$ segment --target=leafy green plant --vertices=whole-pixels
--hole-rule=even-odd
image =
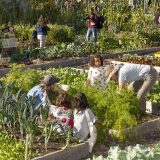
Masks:
[[[39,110],[40,112],[40,120],[43,125],[44,125],[42,133],[43,136],[44,134],[45,140],[45,151],[47,152],[48,141],[49,141],[51,134],[53,130],[53,123],[52,125],[51,121],[48,120],[49,110],[49,105],[44,105],[46,106],[41,106]]]
[[[139,31],[139,35],[144,39],[146,39],[146,42],[149,47],[154,47],[152,46],[156,47],[157,45],[157,48],[160,44],[159,39],[160,39],[160,35],[159,31],[152,27],[152,28],[147,29],[149,28],[147,28],[143,30]]]
[[[56,44],[60,42],[60,43],[65,42],[73,42],[75,34],[74,31],[75,30],[71,27],[66,26],[68,25],[59,25],[55,24],[55,25],[50,26],[50,31],[48,33],[47,39],[46,43],[50,45]]]
[[[160,82],[158,81],[153,87],[150,92],[149,92],[147,96],[147,100],[152,101],[150,102],[160,103]]]
[[[38,57],[44,60],[51,60],[55,58],[61,58],[74,56],[77,57],[83,55],[83,48],[80,46],[78,46],[73,43],[65,44],[67,43],[57,43],[57,45],[55,45],[55,46],[44,49],[39,50],[39,54]],[[32,53],[31,56],[32,58]]]
[[[86,74],[85,70],[77,70],[76,68],[64,67],[66,68],[61,68],[55,69],[57,68],[51,68],[45,71],[43,70],[44,71],[39,70],[39,71],[41,75],[42,76],[43,76],[50,73],[58,77],[59,79],[60,77],[60,83],[63,84],[71,85],[82,84],[86,81],[87,76],[87,72]]]
[[[29,152],[29,148],[32,148],[33,136],[33,134],[35,130],[37,113],[36,110],[33,109],[33,106],[34,100],[30,98],[31,99],[27,100],[27,96],[26,94],[22,95],[21,93],[21,89],[15,96],[13,93],[13,84],[6,86],[2,89],[2,95],[0,99],[0,112],[1,110],[0,118],[0,122],[2,125],[3,129],[4,129],[10,132],[10,134],[14,136],[15,138],[15,132],[17,135],[18,131],[15,130],[18,128],[21,134],[21,138],[23,141],[23,136],[25,132],[26,138],[25,156],[25,160],[29,159],[28,158],[28,156],[31,151]]]
[[[155,145],[154,148],[145,147],[142,145],[137,144],[136,146],[129,146],[122,150],[119,146],[111,147],[108,152],[108,155],[105,159],[102,155],[97,157],[95,156],[94,155],[92,160],[123,160],[121,159],[126,160],[138,160],[142,159],[145,160],[143,159],[150,160],[155,160],[159,159],[160,155],[159,148],[160,150],[160,148],[159,144]],[[88,159],[86,160],[90,160],[92,159]]]
[[[33,27],[30,26],[32,25],[27,25],[19,24],[21,25],[17,25],[15,29],[15,31],[16,37],[17,37],[19,41],[30,40],[31,42],[32,36]]]
[[[120,47],[119,41],[118,40],[112,32],[108,32],[105,34],[100,36],[99,41],[100,46],[105,48],[109,50],[115,49]]]
[[[11,136],[5,131],[1,129],[0,132],[0,159],[3,160],[14,160],[12,159],[16,160],[14,159],[24,160],[24,146],[23,142],[18,141]]]
[[[24,106],[23,114],[21,118],[22,118],[25,134],[26,137],[25,142],[25,160],[26,160],[30,157],[29,154],[29,148],[31,153],[32,152],[33,142],[33,134],[35,133],[37,125],[37,118],[38,114],[37,109],[35,109],[34,110],[33,105],[35,101],[34,102],[34,97],[29,97],[26,102],[25,104],[24,102],[25,108]]]
[[[119,139],[123,139],[125,138],[123,134],[123,129],[132,127],[136,125],[137,125],[137,121],[139,117],[141,114],[139,107],[139,102],[135,95],[132,92],[125,90],[120,94],[116,94],[116,86],[113,82],[107,86],[107,89],[101,90],[97,89],[96,87],[84,86],[77,85],[70,88],[70,93],[73,94],[77,92],[84,92],[89,100],[89,104],[96,116],[102,120],[102,123],[100,127],[96,126],[102,130],[97,129],[99,131],[98,136],[98,140],[102,142],[103,140],[103,143],[106,135],[105,131],[107,128],[111,129],[115,129],[119,131],[120,131]]]
[[[8,84],[14,81],[15,81],[14,92],[14,93],[18,92],[18,91],[21,87],[23,92],[28,92],[34,85],[39,84],[41,77],[37,71],[33,69],[26,70],[16,69],[12,71],[7,75],[8,76],[2,78],[2,81],[6,84]]]
[[[16,124],[16,115],[17,117],[16,110],[16,106],[14,102],[14,95],[12,93],[13,84],[10,85],[4,87],[6,88],[1,88],[1,92],[0,105],[0,122],[3,128],[7,130],[8,129],[10,133],[14,136],[15,136],[13,129],[14,131]]]

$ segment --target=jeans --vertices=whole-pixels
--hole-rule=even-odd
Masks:
[[[87,34],[86,39],[87,37],[87,42],[90,43],[90,38],[92,34],[94,38],[94,42],[96,45],[97,39],[97,28],[88,28]]]

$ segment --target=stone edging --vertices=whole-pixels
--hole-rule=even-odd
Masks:
[[[21,68],[25,70],[29,68],[39,69],[37,68],[46,69],[53,67],[57,68],[64,67],[70,67],[82,65],[87,64],[89,60],[89,57],[84,57],[80,58],[76,58],[63,60],[56,61],[58,62],[52,61],[48,63],[40,64],[29,65]],[[155,52],[160,51],[160,47],[157,47],[153,48],[145,49],[133,51],[128,51],[119,53],[107,54],[102,54],[102,57],[105,59],[112,58],[116,58],[118,56],[125,54],[134,54],[136,53],[141,55],[145,54],[149,54]],[[5,69],[1,69],[0,72],[0,76],[4,76],[12,69],[7,68]]]
[[[132,128],[124,129],[123,134],[124,132],[124,134],[127,138],[131,138],[131,139],[135,138],[137,139],[142,138],[146,136],[151,135],[155,132],[158,131],[160,131],[160,118],[156,118],[156,119],[140,124]],[[114,137],[117,138],[117,136],[119,132],[120,131],[110,129],[109,131],[109,135]],[[157,117],[159,116],[154,116]]]
[[[160,104],[158,102],[146,101],[146,111],[147,113],[160,116]]]
[[[133,54],[144,55],[156,52],[160,51],[160,47],[155,47],[153,48],[149,48],[145,49],[135,50],[127,51],[118,53],[110,54],[106,54],[102,55],[104,59],[105,57],[106,59],[109,58],[115,58],[122,55],[127,54]]]
[[[84,143],[82,143],[66,149],[53,152],[49,153],[45,155],[41,156],[31,159],[32,160],[79,160],[88,156],[89,152],[88,151],[88,142]]]

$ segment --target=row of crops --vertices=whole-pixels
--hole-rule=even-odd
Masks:
[[[158,67],[160,66],[160,57],[159,59],[160,55],[160,52],[156,52],[151,55],[147,55],[143,56],[135,54],[126,54],[122,56],[120,56],[114,59],[117,61],[126,62],[130,63],[143,64],[150,65]]]

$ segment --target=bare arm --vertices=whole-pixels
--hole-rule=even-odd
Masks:
[[[47,101],[50,106],[52,103],[51,101],[48,97],[48,92],[46,90],[44,94],[44,98],[47,104]]]
[[[88,79],[87,78],[86,84],[89,85],[90,84],[90,80]]]
[[[56,84],[55,85],[54,91],[56,91],[60,93],[65,92],[67,91],[64,91],[61,87]]]
[[[121,91],[125,86],[125,81],[120,81],[117,88],[117,93],[120,93]]]
[[[91,83],[90,78],[91,80],[92,72],[90,67],[89,69],[87,78],[87,82],[85,83],[90,84]]]

